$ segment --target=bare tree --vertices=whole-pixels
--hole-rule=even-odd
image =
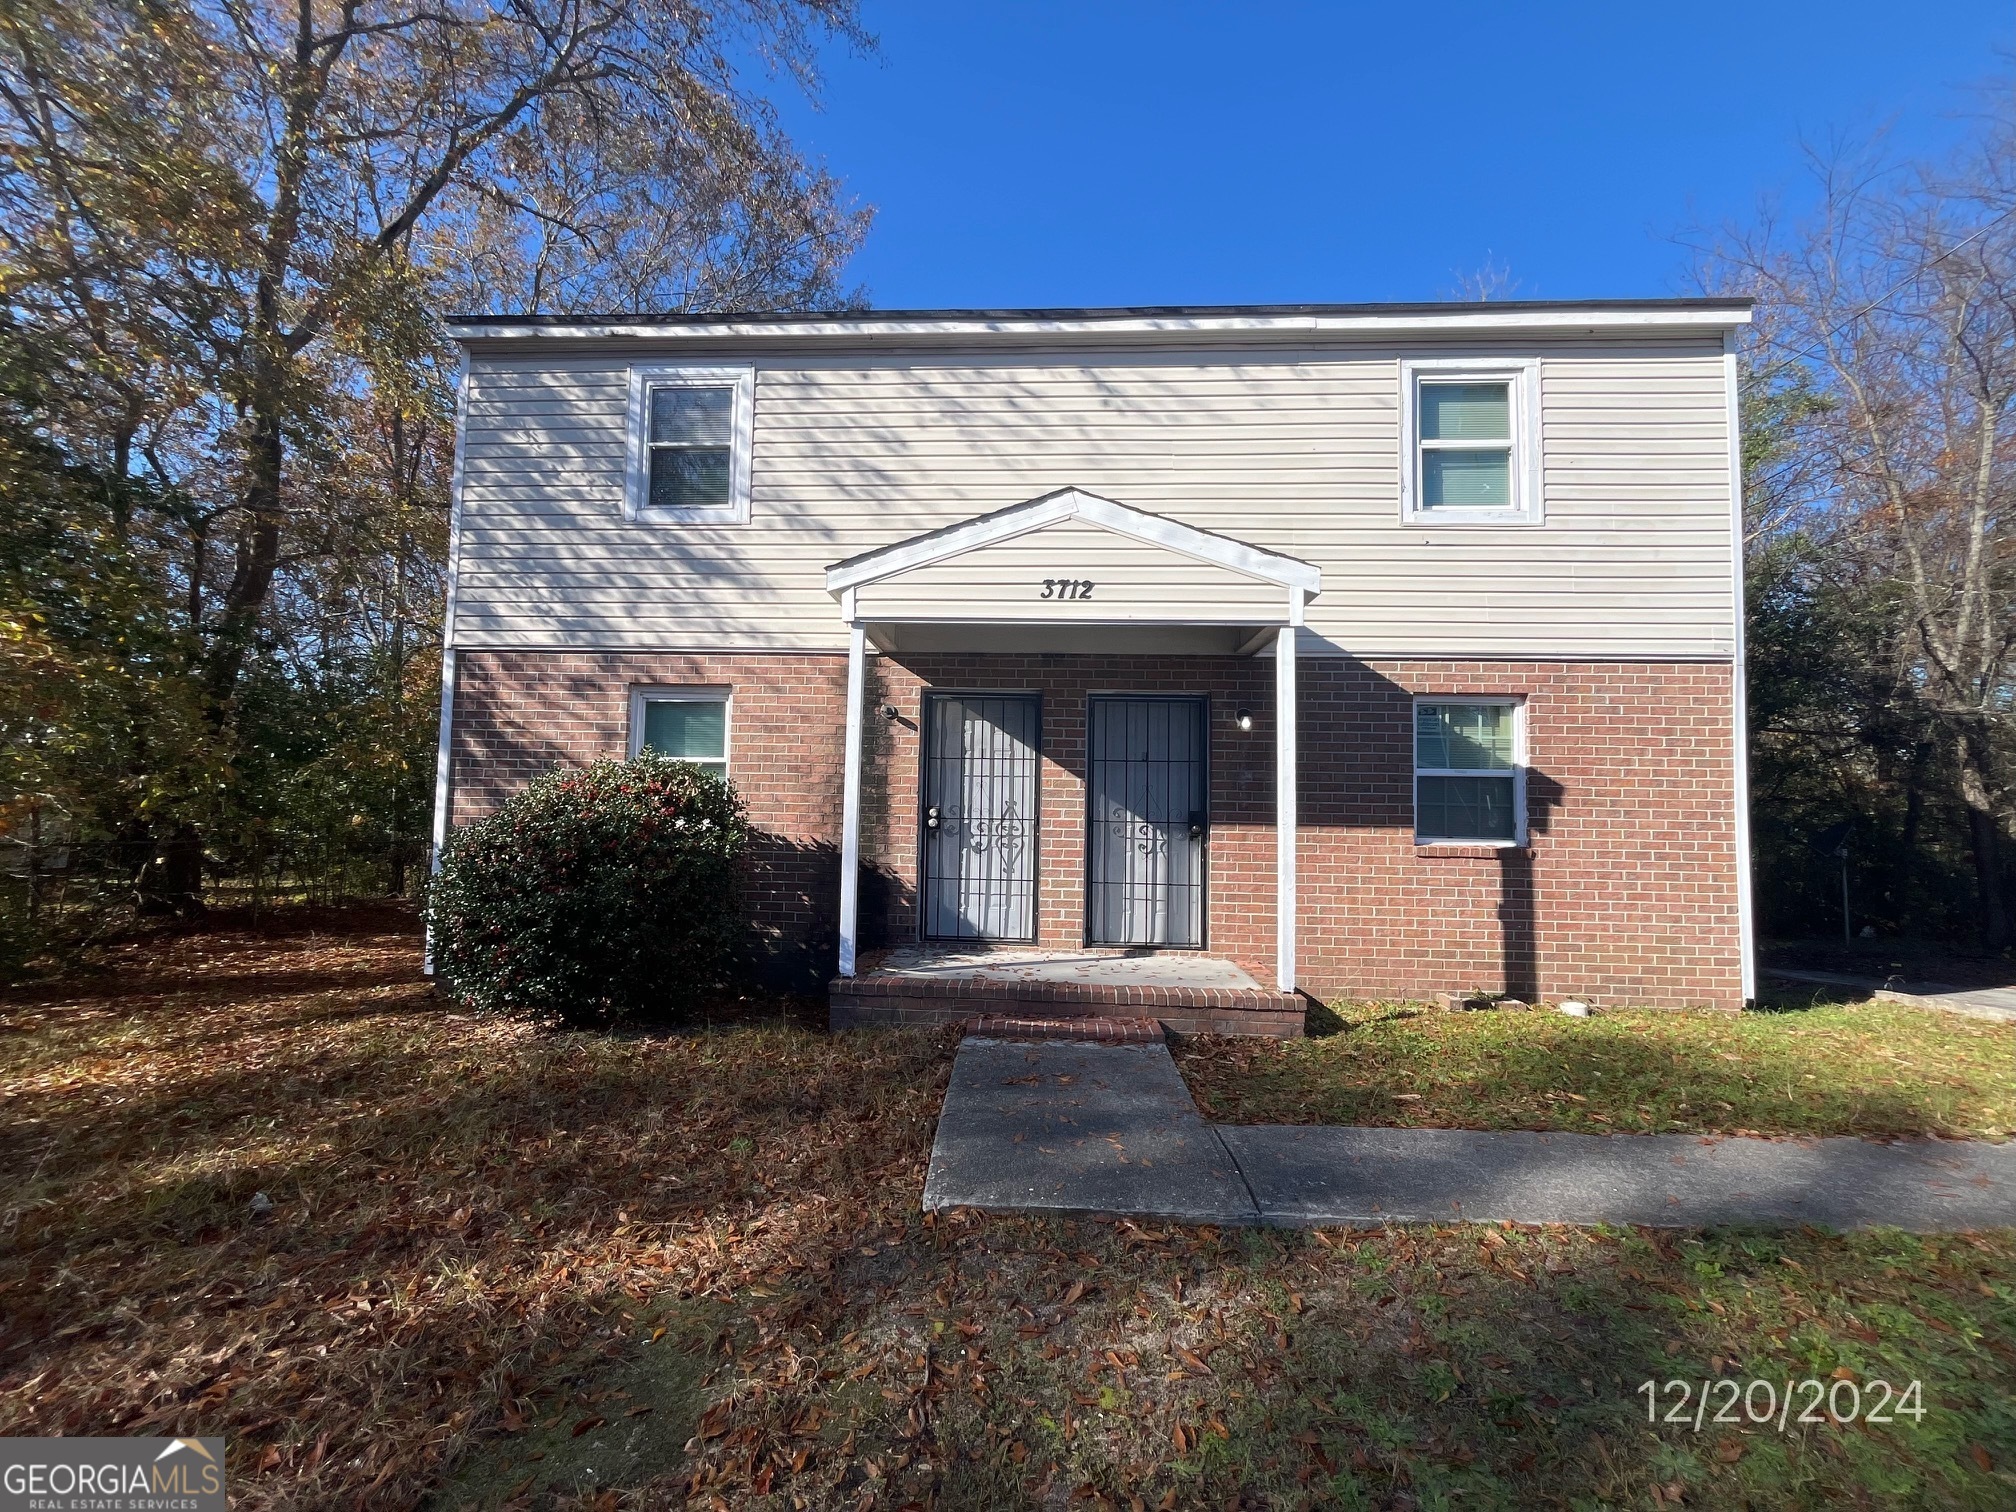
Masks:
[[[2016,563],[2010,507],[2016,480],[2016,162],[2006,124],[1971,155],[1946,170],[1888,170],[1843,155],[1816,160],[1817,208],[1794,225],[1773,220],[1719,248],[1717,281],[1755,294],[1760,302],[1759,338],[1749,356],[1749,405],[1777,427],[1754,483],[1753,531],[1798,527],[1824,537],[1844,571],[1899,598],[1901,632],[1892,648],[1896,697],[1914,703],[1941,732],[1966,814],[1984,942],[1999,949],[2012,939],[2003,860],[2010,795],[2012,662],[2016,662]]]
[[[1509,265],[1497,259],[1494,253],[1487,250],[1483,263],[1473,271],[1456,273],[1454,286],[1445,293],[1447,298],[1473,302],[1492,302],[1514,298],[1521,290],[1523,282],[1514,276]]]

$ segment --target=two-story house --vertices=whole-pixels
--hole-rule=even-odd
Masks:
[[[781,973],[847,985],[893,945],[909,963],[970,958],[1159,961],[1190,951],[1267,991],[1410,999],[1449,989],[1733,1009],[1750,995],[1735,331],[1750,318],[1744,300],[456,319],[463,351],[436,839],[552,765],[654,749],[726,769],[758,831],[749,906]]]

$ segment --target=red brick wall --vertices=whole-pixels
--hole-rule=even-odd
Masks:
[[[1741,1006],[1731,735],[1731,668],[1678,663],[1304,662],[1301,686],[1302,742],[1299,937],[1305,983],[1352,996],[1383,997],[1473,987],[1664,1006]],[[1411,698],[1412,694],[1522,694],[1526,702],[1530,846],[1519,852],[1416,848],[1411,837]]]
[[[1206,902],[1207,946],[1242,962],[1266,985],[1272,985],[1275,884],[1273,822],[1272,663],[1243,657],[1100,657],[1030,654],[902,655],[876,659],[872,702],[896,705],[901,720],[875,719],[872,778],[863,785],[882,801],[864,807],[864,857],[898,880],[888,933],[906,939],[915,933],[920,781],[919,725],[925,688],[1037,692],[1042,698],[1041,778],[1039,796],[1038,944],[1063,948],[1083,945],[1085,936],[1086,702],[1092,692],[1202,695],[1209,699],[1211,814]],[[1232,721],[1242,706],[1257,716],[1252,733],[1240,733]]]
[[[732,690],[729,763],[755,831],[748,896],[762,947],[780,984],[811,988],[830,976],[836,945],[838,842],[841,825],[845,657],[815,655],[700,655],[518,651],[458,652],[452,743],[450,818],[457,825],[490,812],[502,798],[557,765],[627,755],[631,687],[638,685],[708,685]]]
[[[1475,987],[1665,1005],[1740,1001],[1727,666],[1664,663],[1356,662],[1307,658],[1301,667],[1300,981],[1315,994],[1398,998]],[[925,687],[1037,691],[1043,698],[1039,928],[1042,943],[1070,947],[1083,940],[1085,696],[1092,691],[1203,694],[1210,698],[1212,817],[1208,902],[1209,949],[1239,959],[1270,984],[1274,949],[1272,664],[1242,658],[998,655],[871,657],[864,793],[863,944],[914,935],[919,783],[918,724]],[[461,652],[456,706],[452,818],[462,823],[551,765],[624,752],[632,684],[712,684],[734,688],[730,764],[759,834],[752,905],[780,965],[802,979],[830,968],[837,883],[844,657],[808,654],[697,655]],[[1412,843],[1411,695],[1518,694],[1527,700],[1531,845],[1519,852],[1421,850]],[[1232,724],[1240,706],[1256,715],[1250,734]]]

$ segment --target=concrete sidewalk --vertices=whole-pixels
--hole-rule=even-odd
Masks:
[[[1859,1227],[1885,1225],[1926,1232],[2016,1226],[2016,1143],[1918,1140],[1881,1144],[1849,1138],[1773,1140],[1675,1135],[1589,1135],[1299,1126],[1215,1126],[1201,1118],[1165,1047],[967,1039],[959,1050],[927,1172],[923,1206],[1124,1215],[1200,1223],[1309,1227],[1416,1221],[1473,1221]]]

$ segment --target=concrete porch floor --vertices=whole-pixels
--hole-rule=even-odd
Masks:
[[[865,958],[859,975],[830,983],[829,1019],[833,1028],[961,1023],[987,1013],[1059,1018],[1123,1013],[1157,1019],[1165,1028],[1184,1033],[1208,1032],[1296,1037],[1302,1033],[1306,1003],[1297,995],[1267,989],[1235,961],[1198,952],[1123,948],[1042,949],[923,943],[892,948]]]
[[[1262,985],[1234,961],[1193,951],[1164,951],[1139,947],[1117,948],[1090,947],[1073,951],[1016,948],[978,949],[948,944],[917,944],[887,950],[872,965],[872,971],[919,979],[960,979],[995,982],[1071,982],[1115,986],[1223,988],[1238,991],[1260,991]]]

